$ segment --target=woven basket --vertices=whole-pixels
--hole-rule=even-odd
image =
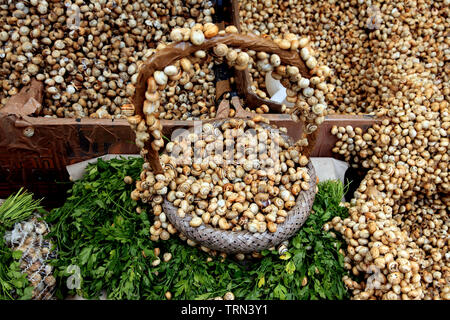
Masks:
[[[188,224],[191,218],[188,214],[185,218],[180,218],[175,207],[166,200],[163,204],[164,210],[170,222],[174,225],[176,229],[184,234],[190,239],[208,248],[228,253],[246,253],[260,251],[274,246],[291,237],[298,231],[309,215],[314,199],[316,189],[316,177],[312,164],[308,163],[308,173],[311,178],[309,191],[301,191],[297,198],[296,205],[289,212],[284,223],[277,225],[276,233],[253,233],[246,231],[225,231],[209,226],[202,225],[195,229]],[[161,70],[165,67],[184,57],[188,56],[199,50],[210,50],[217,44],[222,43],[234,48],[249,49],[278,54],[283,63],[298,67],[303,77],[310,78],[312,74],[300,57],[298,52],[287,50],[281,50],[277,44],[270,40],[251,35],[229,34],[216,36],[210,39],[206,39],[202,45],[197,46],[184,42],[169,45],[156,53],[140,67],[135,93],[132,99],[137,115],[144,116],[143,106],[148,78],[157,70]],[[163,169],[159,160],[159,153],[152,148],[151,139],[145,143],[145,158],[150,164],[154,173],[163,173]],[[318,129],[311,134],[306,133],[304,122],[299,122],[299,130],[303,128],[302,138],[308,139],[308,146],[302,149],[302,154],[308,158],[316,142]],[[223,100],[224,108],[219,107],[216,120],[202,121],[219,124],[225,120],[219,117],[229,114],[226,110],[227,102]],[[252,117],[239,107],[236,107],[236,117],[249,118]],[[238,105],[239,99],[234,97],[234,108]],[[293,140],[284,135],[287,140],[293,145]]]
[[[293,236],[301,227],[309,216],[315,197],[317,181],[315,171],[310,161],[307,167],[310,178],[309,190],[305,191],[301,191],[297,197],[296,204],[288,213],[285,222],[278,224],[276,232],[253,233],[247,230],[237,231],[232,231],[222,230],[209,225],[202,224],[200,227],[191,227],[189,223],[192,218],[190,215],[180,218],[177,213],[177,208],[170,202],[166,198],[163,204],[163,208],[166,215],[169,220],[179,232],[183,233],[186,237],[210,249],[231,254],[257,252],[277,245]],[[222,125],[226,120],[222,120],[208,121],[216,127]],[[286,135],[282,134],[283,138],[287,140],[292,146],[293,142],[292,139]],[[260,125],[266,128],[270,128],[272,126],[265,124]]]

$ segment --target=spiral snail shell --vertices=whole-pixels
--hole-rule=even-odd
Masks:
[[[193,44],[197,46],[202,45],[205,40],[205,36],[201,30],[197,29],[193,30],[192,29],[190,36],[190,40],[192,43]]]
[[[213,50],[214,54],[215,54],[220,57],[226,56],[228,52],[228,46],[224,44],[221,43],[221,44],[216,45]]]

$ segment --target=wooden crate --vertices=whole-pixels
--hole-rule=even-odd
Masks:
[[[19,94],[9,101],[15,106],[10,113],[0,113],[0,198],[4,198],[21,187],[26,188],[40,197],[48,197],[48,204],[58,204],[64,202],[66,191],[71,185],[65,166],[107,154],[139,154],[138,149],[135,144],[135,135],[126,120],[92,119],[88,118],[78,119],[58,119],[38,117],[29,117],[26,109],[33,103],[42,103],[42,94],[43,86],[33,81],[35,87],[30,86],[23,88]],[[348,116],[334,115],[327,117],[319,130],[318,139],[311,156],[322,157],[333,156],[331,150],[337,139],[329,133],[333,125],[342,126],[349,125],[366,129],[377,121],[371,116]],[[260,98],[249,89],[248,72],[235,72],[235,80],[240,97],[244,99],[244,105],[253,109],[263,103],[268,104],[272,111],[279,111],[279,105]],[[224,7],[218,7],[221,27],[234,23],[239,28],[238,1],[220,1]],[[287,128],[289,135],[298,140],[301,134],[301,127],[286,114],[265,114],[273,124]],[[163,132],[168,138],[176,128],[187,128],[194,125],[194,121],[176,121],[162,120]],[[230,88],[230,86],[224,86],[222,81],[221,88]]]

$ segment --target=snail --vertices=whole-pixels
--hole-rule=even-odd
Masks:
[[[220,57],[226,56],[228,52],[228,48],[227,45],[223,44],[217,44],[219,45],[215,46],[213,50],[216,55]]]
[[[197,46],[201,45],[205,40],[205,36],[201,30],[195,29],[196,30],[192,30],[190,36],[190,40],[192,43],[193,44]]]

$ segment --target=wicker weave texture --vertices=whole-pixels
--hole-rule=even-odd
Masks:
[[[301,227],[309,216],[314,201],[316,189],[316,175],[311,162],[307,166],[310,179],[310,186],[309,190],[300,192],[296,200],[296,204],[289,212],[284,223],[278,225],[276,232],[272,233],[268,231],[261,233],[253,233],[246,230],[238,231],[228,231],[215,228],[209,225],[202,225],[196,228],[190,226],[189,223],[192,217],[188,215],[181,219],[177,214],[177,208],[172,205],[169,201],[165,200],[163,204],[164,211],[167,217],[177,230],[184,234],[188,238],[207,248],[230,254],[255,252],[264,250],[277,245],[293,236]]]

